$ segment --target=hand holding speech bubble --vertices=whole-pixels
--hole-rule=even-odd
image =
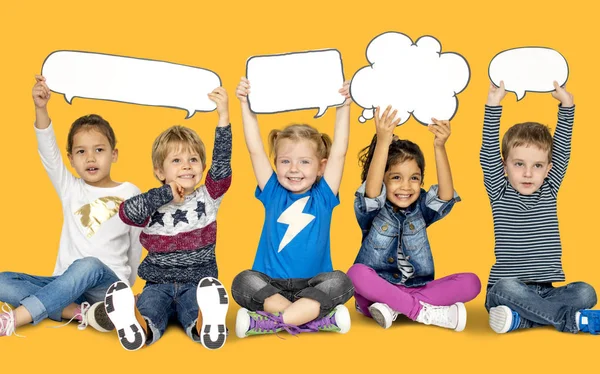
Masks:
[[[285,54],[254,56],[248,59],[246,69],[246,76],[252,87],[248,97],[249,107],[255,113],[262,114],[282,112],[314,108],[319,108],[315,118],[322,116],[328,107],[342,105],[346,99],[338,92],[344,82],[343,66],[340,51],[333,49],[290,53]]]
[[[470,70],[467,61],[459,54],[452,52],[441,52],[441,43],[432,36],[422,36],[415,43],[407,35],[397,32],[386,32],[374,38],[367,47],[366,55],[370,65],[359,69],[351,80],[350,91],[353,101],[364,109],[358,121],[363,122],[373,118],[375,107],[386,108],[389,104],[398,111],[397,116],[402,124],[412,116],[419,122],[426,125],[430,123],[432,117],[443,120],[450,120],[456,113],[458,106],[457,95],[465,89],[470,79]]]
[[[488,72],[490,79],[496,86],[500,87],[500,81],[504,81],[506,91],[510,91],[515,93],[518,101],[524,97],[526,92],[550,92],[554,91],[553,81],[556,81],[561,87],[565,84],[568,78],[569,72],[567,61],[560,53],[555,50],[544,47],[521,47],[500,52],[494,57],[490,63]]]
[[[221,85],[221,81],[218,75],[210,70],[167,62],[106,54],[78,51],[55,51],[46,58],[42,67],[42,74],[46,79],[46,83],[51,90],[65,95],[66,100],[70,105],[74,97],[104,100],[152,106],[158,106],[185,109],[188,113],[186,118],[190,118],[197,111],[205,112],[215,110],[217,105],[208,98],[208,94]]]

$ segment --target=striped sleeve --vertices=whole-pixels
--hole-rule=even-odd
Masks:
[[[559,107],[557,124],[553,138],[552,167],[548,175],[553,190],[556,195],[565,175],[570,158],[572,133],[574,120],[574,113],[575,107],[564,108],[561,106]]]
[[[230,188],[232,171],[231,166],[232,144],[232,138],[231,125],[223,127],[217,127],[216,129],[212,163],[209,172],[208,172],[205,184],[210,197],[215,200],[224,194]]]
[[[119,208],[119,216],[124,223],[132,226],[145,227],[149,220],[151,215],[160,207],[172,201],[173,197],[172,191],[170,185],[166,184],[159,188],[152,189],[147,192],[132,197],[124,201]]]
[[[499,138],[500,121],[502,110],[502,106],[489,106],[485,105],[485,111],[483,129],[483,135],[482,144],[480,152],[480,164],[482,168],[484,177],[484,184],[489,197],[492,201],[497,199],[503,187],[504,173],[503,164],[501,156]]]

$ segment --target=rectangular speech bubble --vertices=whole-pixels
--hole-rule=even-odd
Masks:
[[[251,87],[248,97],[249,106],[253,112],[261,114],[274,113],[314,108],[319,108],[316,118],[322,116],[328,107],[342,105],[346,99],[338,92],[343,85],[344,79],[342,60],[340,52],[335,49],[318,50],[271,55],[254,56],[248,59],[246,69],[246,76],[250,83]]]
[[[216,104],[206,96],[222,84],[218,74],[206,69],[161,61],[81,51],[55,51],[46,58],[42,67],[42,74],[51,90],[65,95],[66,102],[71,103],[74,97],[104,100],[144,105],[186,109],[189,118],[197,111],[208,112],[216,109]]]

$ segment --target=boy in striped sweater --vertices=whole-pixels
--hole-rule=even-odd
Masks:
[[[155,342],[162,336],[170,319],[177,319],[191,339],[210,349],[220,348],[225,343],[226,335],[225,319],[228,307],[228,296],[223,286],[217,279],[218,273],[215,255],[216,233],[216,216],[224,194],[231,184],[231,162],[232,140],[227,93],[221,86],[207,96],[216,103],[219,120],[215,136],[212,164],[206,176],[205,184],[196,187],[200,182],[206,166],[206,154],[203,142],[193,130],[180,126],[173,126],[158,136],[153,145],[152,157],[155,176],[164,185],[126,200],[120,205],[119,214],[124,223],[144,228],[139,240],[149,252],[138,269],[138,275],[147,282],[137,301],[130,288],[123,282],[117,282],[110,287],[105,298],[106,310],[118,333],[121,344],[126,350],[135,350]]]
[[[502,138],[502,152],[499,145],[499,131],[502,109],[500,103],[506,94],[503,81],[498,88],[491,83],[486,104],[480,162],[483,170],[485,187],[491,204],[494,224],[496,262],[491,269],[487,290],[486,308],[489,312],[489,322],[492,329],[499,334],[521,328],[551,325],[560,331],[574,333],[581,331],[600,334],[600,310],[589,310],[596,304],[597,298],[593,287],[583,282],[575,282],[559,287],[553,287],[552,283],[565,280],[561,262],[562,251],[558,226],[557,207],[557,194],[566,171],[570,156],[574,109],[573,96],[555,82],[552,96],[559,101],[558,121],[553,138],[546,126],[532,122],[517,124],[511,127]]]

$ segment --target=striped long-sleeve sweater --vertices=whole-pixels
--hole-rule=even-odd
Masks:
[[[144,228],[140,236],[140,243],[149,251],[138,270],[138,275],[149,282],[158,283],[196,283],[203,277],[218,277],[218,272],[215,254],[217,224],[216,215],[224,194],[231,184],[231,162],[232,142],[231,125],[216,128],[212,165],[206,176],[205,184],[196,189],[193,193],[185,197],[184,204],[171,204],[173,197],[171,188],[168,184],[128,199],[121,204],[119,214],[124,223]]]
[[[516,278],[526,282],[559,282],[565,280],[561,259],[562,251],[559,232],[557,212],[557,196],[559,188],[566,172],[571,150],[571,139],[574,116],[574,107],[567,108],[559,107],[558,121],[553,137],[552,167],[539,190],[531,195],[522,195],[513,188],[504,174],[499,142],[499,130],[502,106],[486,106],[483,130],[483,139],[480,155],[480,162],[483,170],[485,187],[491,204],[494,224],[496,262],[491,270],[487,286],[493,285],[500,278]]]

